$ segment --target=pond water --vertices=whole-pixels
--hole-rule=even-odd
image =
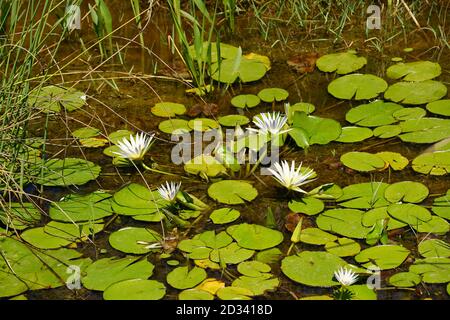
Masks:
[[[185,94],[187,87],[182,81],[163,78],[171,75],[161,61],[181,72],[185,70],[179,58],[171,53],[167,46],[167,37],[171,32],[171,22],[166,8],[155,11],[144,35],[145,42],[152,52],[142,51],[137,44],[127,46],[123,51],[123,65],[117,62],[101,64],[97,57],[84,55],[74,60],[66,70],[75,73],[62,75],[64,86],[69,87],[75,84],[76,89],[88,93],[87,105],[81,109],[51,117],[48,125],[47,157],[66,158],[84,158],[100,166],[102,171],[98,179],[77,187],[45,187],[44,196],[56,202],[71,193],[86,194],[102,189],[112,194],[131,182],[156,188],[165,181],[181,181],[183,190],[209,205],[189,228],[172,231],[178,243],[209,230],[224,231],[231,225],[244,223],[265,225],[268,208],[272,209],[276,224],[273,228],[282,232],[284,239],[277,247],[284,254],[275,262],[270,264],[273,276],[279,279],[279,285],[254,299],[290,299],[332,294],[333,288],[302,284],[285,275],[281,269],[281,261],[291,245],[291,232],[286,229],[287,220],[294,217],[288,203],[293,199],[300,201],[300,196],[284,191],[271,176],[257,173],[247,178],[259,194],[255,200],[236,205],[220,204],[208,196],[208,188],[221,178],[203,179],[185,172],[182,165],[174,165],[170,155],[176,142],[170,140],[170,135],[159,131],[158,124],[167,119],[153,115],[151,109],[157,102],[166,101],[181,103],[188,108],[203,101],[200,97]],[[369,62],[356,72],[373,74],[385,79],[390,85],[398,81],[386,78],[386,69],[393,64],[391,57],[402,57],[405,62],[427,60],[439,63],[443,71],[437,79],[448,87],[450,80],[450,56],[448,47],[437,48],[426,31],[408,33],[385,43],[382,51],[377,50],[372,42],[360,34],[364,31],[356,18],[355,25],[347,30],[341,41],[334,41],[325,30],[296,30],[290,26],[279,26],[279,31],[286,36],[287,41],[264,41],[259,33],[256,17],[243,15],[237,20],[239,33],[224,34],[221,42],[241,47],[244,54],[252,52],[269,56],[272,67],[261,80],[249,83],[235,84],[225,90],[224,86],[203,100],[218,105],[218,113],[208,118],[214,119],[231,114],[242,114],[250,119],[259,113],[277,111],[284,113],[284,103],[308,102],[316,106],[312,116],[337,120],[342,127],[351,125],[345,118],[349,110],[374,99],[360,101],[337,99],[327,91],[328,84],[342,75],[332,72],[323,72],[316,68],[310,73],[300,74],[286,62],[293,57],[307,53],[316,53],[320,56],[353,49]],[[403,181],[420,182],[429,189],[429,195],[419,204],[430,210],[434,199],[445,194],[450,187],[448,175],[431,175],[421,174],[412,170],[411,161],[428,149],[431,144],[403,142],[398,136],[386,139],[372,137],[360,142],[344,143],[333,141],[323,145],[315,144],[306,149],[299,148],[291,138],[281,149],[281,159],[303,164],[317,172],[317,178],[303,187],[307,192],[324,184],[333,183],[343,188],[354,184],[372,182],[391,184]],[[84,126],[99,128],[104,136],[121,129],[139,132],[155,133],[155,141],[146,158],[157,164],[158,169],[176,175],[172,176],[148,171],[139,172],[133,167],[117,167],[112,164],[111,158],[102,153],[104,148],[82,148],[70,133]],[[411,251],[399,266],[381,271],[381,289],[377,290],[377,299],[449,299],[447,283],[424,283],[406,288],[396,288],[387,281],[395,273],[407,271],[415,261],[423,258],[418,251],[418,245],[426,239],[439,239],[449,244],[449,231],[438,234],[417,231],[407,226],[388,232],[389,244],[402,246]],[[125,257],[125,253],[111,247],[109,240],[111,234],[125,227],[151,228],[161,233],[161,224],[137,221],[130,216],[112,215],[105,218],[106,227],[89,241],[78,242],[75,250],[94,260],[110,257]],[[411,162],[400,172],[387,168],[365,172],[351,169],[341,163],[340,156],[353,151],[372,153],[387,151],[399,153]],[[148,259],[155,267],[151,279],[164,283],[166,288],[164,299],[177,299],[181,290],[168,285],[166,281],[167,274],[177,268],[167,264],[167,260],[179,260],[180,266],[195,265],[178,249],[172,248],[171,258],[161,258],[161,251],[148,254]],[[249,109],[237,109],[231,105],[231,99],[238,94],[258,94],[263,88],[281,87],[289,92],[288,100],[272,104],[262,102],[259,106]],[[28,291],[24,295],[29,299],[102,299],[103,292],[85,289],[71,290],[64,286],[55,289]],[[214,224],[209,217],[212,211],[224,207],[232,207],[240,212],[240,217],[232,223],[220,225]],[[222,280],[228,286],[240,275],[235,264],[227,264],[226,271],[207,269],[207,277]],[[74,39],[63,43],[58,55],[60,61],[70,61],[79,51],[79,43]],[[133,17],[129,6],[115,0],[115,20],[119,25]],[[119,31],[115,40],[122,44],[136,35],[136,26],[131,23]],[[325,251],[324,246],[298,242],[290,255],[307,251]],[[31,135],[44,136],[45,115],[30,125]],[[301,214],[303,228],[317,227],[317,215]],[[81,33],[86,44],[94,39],[84,24]],[[326,200],[324,211],[339,208],[334,200]],[[363,250],[370,247],[363,239],[355,239]],[[117,91],[105,82],[109,77],[118,86]],[[357,264],[352,256],[342,258],[348,263]],[[427,117],[446,117],[427,112]],[[42,225],[51,221],[48,216],[41,221]],[[406,47],[415,48],[412,52],[403,52]],[[381,36],[381,31],[374,31],[374,36]],[[185,114],[178,118],[191,119]],[[344,235],[328,230],[340,237]],[[87,76],[87,70],[94,71]],[[362,276],[361,285],[366,277]]]

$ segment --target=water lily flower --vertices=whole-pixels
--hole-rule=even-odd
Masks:
[[[268,170],[273,174],[273,178],[275,179],[282,185],[288,189],[291,190],[304,193],[308,193],[301,189],[300,186],[307,183],[312,181],[314,179],[311,179],[315,174],[314,170],[310,169],[305,172],[301,172],[302,162],[298,168],[295,168],[295,161],[292,162],[290,167],[288,163],[285,159],[281,164],[281,166],[278,162],[274,164],[275,169],[269,168]]]
[[[159,188],[158,186],[158,191],[162,198],[170,202],[173,202],[178,193],[181,186],[181,182],[177,183],[173,182],[167,182],[167,180],[165,186],[163,183]]]
[[[339,270],[334,272],[334,275],[337,280],[344,286],[349,286],[356,282],[358,278],[357,274],[353,271],[342,267]]]
[[[253,122],[259,129],[252,128],[248,128],[248,130],[253,132],[275,136],[288,132],[290,128],[283,130],[288,120],[286,116],[282,115],[278,112],[274,112],[270,113],[269,112],[265,113],[262,113],[258,116],[254,118]]]
[[[151,147],[154,135],[149,136],[142,132],[133,137],[131,134],[129,139],[125,138],[117,143],[120,150],[117,152],[113,152],[123,158],[134,161],[138,161],[143,160],[144,156],[148,151]]]

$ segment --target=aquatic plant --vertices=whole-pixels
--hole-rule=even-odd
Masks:
[[[288,162],[285,160],[280,163],[278,162],[274,164],[274,168],[267,169],[272,173],[274,179],[280,184],[284,187],[290,190],[303,193],[308,193],[299,187],[314,180],[313,177],[317,174],[311,169],[307,169],[302,171],[302,162],[296,169],[295,165],[295,161],[292,161],[290,167]]]
[[[130,135],[129,139],[125,138],[117,144],[119,151],[114,153],[119,156],[125,159],[132,161],[142,161],[145,155],[151,147],[154,141],[154,135],[149,136],[142,132],[133,137],[134,136]]]
[[[347,269],[345,267],[341,267],[339,270],[335,271],[334,275],[337,281],[343,286],[349,286],[353,284],[358,280],[358,276],[357,275],[353,270]]]
[[[262,113],[254,118],[253,122],[259,129],[252,128],[248,128],[248,130],[254,132],[265,135],[269,135],[270,138],[274,138],[282,134],[290,131],[290,128],[285,128],[288,120],[286,116],[282,115],[278,112],[277,113],[273,112],[274,113]]]
[[[179,191],[181,186],[181,182],[178,183],[166,181],[166,185],[162,184],[159,188],[158,186],[158,191],[162,198],[172,203],[176,200],[176,197]]]
[[[95,0],[95,6],[89,4],[89,10],[92,20],[94,26],[94,30],[97,36],[100,53],[102,59],[109,56],[113,54],[113,46],[112,35],[113,31],[112,18],[109,8],[104,0]],[[107,41],[108,47],[105,46],[105,41]]]

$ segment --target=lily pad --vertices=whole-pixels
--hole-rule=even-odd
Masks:
[[[128,130],[121,129],[113,132],[108,135],[108,139],[111,143],[116,144],[120,141],[121,141],[125,138],[129,139],[130,135],[133,135],[134,137],[134,133]]]
[[[349,52],[342,53],[338,53],[328,54],[321,57],[315,62],[319,70],[326,72],[332,72],[336,71],[337,74],[347,74],[353,72],[362,68],[367,62],[367,58],[357,56],[355,53]]]
[[[189,289],[181,291],[178,296],[178,300],[214,300],[214,295],[206,291],[194,288],[193,289]]]
[[[433,204],[432,211],[437,215],[445,219],[450,220],[450,189],[448,189],[446,195],[434,199]]]
[[[239,48],[222,42],[219,43],[215,42],[209,42],[205,41],[198,50],[195,45],[188,46],[189,53],[195,60],[215,62],[219,60],[219,55],[220,53],[220,58],[231,59],[235,57],[237,52],[238,52]],[[210,50],[210,58],[209,56],[209,52]]]
[[[256,255],[255,260],[261,262],[268,264],[276,263],[277,261],[281,259],[282,253],[280,249],[276,248],[272,248],[261,251],[259,251]]]
[[[362,219],[362,224],[365,226],[370,227],[374,226],[377,222],[377,221],[388,218],[387,230],[392,230],[400,228],[407,226],[407,223],[402,222],[395,219],[389,216],[388,211],[388,207],[378,207],[365,212]]]
[[[387,89],[388,85],[385,80],[374,75],[370,74],[350,74],[336,79],[331,82],[328,86],[328,92],[338,99],[344,99],[348,100],[352,99],[359,100],[364,100],[371,99],[376,97]]]
[[[190,269],[186,266],[184,267],[180,267],[176,268],[167,275],[167,283],[173,287],[177,289],[188,289],[194,287],[206,279],[207,275],[204,269],[198,267],[194,267]]]
[[[393,115],[395,119],[400,121],[404,121],[412,119],[420,119],[426,116],[426,110],[422,108],[418,107],[408,107],[410,108],[405,108],[398,110],[393,113]]]
[[[395,274],[389,278],[389,283],[394,286],[397,287],[413,287],[417,285],[421,282],[421,278],[418,274],[410,272],[400,272]]]
[[[264,88],[266,89],[262,89],[258,94],[258,97],[263,101],[267,103],[278,102],[280,102],[287,99],[289,95],[288,91],[285,90],[280,88]]]
[[[243,94],[234,97],[231,99],[231,103],[234,107],[241,108],[252,108],[258,106],[260,103],[260,99],[257,95],[249,94]]]
[[[394,152],[379,152],[375,154],[382,159],[387,163],[388,163],[391,168],[396,171],[404,169],[408,164],[409,163],[408,159],[401,155],[401,154]]]
[[[412,167],[414,171],[425,174],[436,175],[444,175],[450,173],[450,151],[445,152],[425,153],[416,157],[412,162]]]
[[[44,232],[49,235],[70,241],[82,241],[86,240],[89,236],[93,235],[103,230],[104,226],[101,220],[99,221],[93,221],[75,224],[73,223],[64,223],[55,221],[51,221],[46,225],[44,227]]]
[[[388,186],[385,191],[385,198],[392,203],[403,202],[415,203],[419,203],[426,199],[429,193],[429,191],[427,187],[421,183],[417,182],[409,181],[404,181],[395,183]]]
[[[310,197],[305,197],[298,200],[291,200],[288,205],[290,210],[291,210],[296,213],[300,213],[308,215],[315,215],[323,211],[324,207],[325,207],[324,203],[320,200],[316,198]]]
[[[440,100],[428,103],[426,106],[427,110],[435,114],[446,116],[450,117],[450,99],[442,99],[444,100]]]
[[[351,123],[355,124],[359,126],[370,127],[375,127],[387,125],[397,122],[393,115],[395,112],[404,109],[401,105],[395,103],[389,102],[385,102],[382,100],[377,100],[367,104],[363,104],[356,107],[350,109],[346,114],[346,120]]]
[[[359,253],[361,249],[361,246],[355,241],[351,239],[345,238],[340,238],[335,242],[329,242],[325,244],[325,248],[328,252],[340,257],[354,256],[355,255]]]
[[[383,125],[385,126],[380,126],[374,129],[373,132],[374,136],[380,138],[385,139],[394,137],[400,134],[402,130],[400,126],[398,125]]]
[[[255,295],[254,294],[253,292],[246,288],[237,287],[229,286],[231,287],[226,287],[222,288],[217,291],[217,296],[222,300],[251,300],[251,297]]]
[[[423,143],[432,143],[437,142],[441,140],[450,136],[450,119],[428,118],[423,118],[419,119],[408,120],[400,123],[400,127],[402,128],[402,134],[399,136],[401,140],[406,142]]]
[[[54,249],[66,246],[72,243],[73,240],[55,236],[45,232],[44,227],[40,227],[36,228],[28,229],[21,234],[21,238],[28,243],[37,248],[44,249]]]
[[[373,132],[371,129],[362,127],[350,126],[348,127],[342,127],[340,136],[335,140],[338,142],[346,143],[350,143],[359,142],[367,139],[373,136]]]
[[[292,105],[290,105],[288,110],[290,114],[289,117],[290,119],[294,114],[296,112],[304,112],[309,115],[315,111],[315,107],[313,104],[304,102],[299,102]]]
[[[22,230],[34,225],[41,221],[41,210],[32,203],[23,203],[11,202],[4,206],[0,210],[0,222],[7,226],[11,229],[16,230]]]
[[[240,81],[244,83],[253,82],[261,79],[267,73],[267,69],[264,63],[258,60],[245,58],[245,57],[240,56],[232,59],[226,59],[221,61],[220,66],[218,62],[211,65],[211,78],[215,80],[223,83],[232,84],[239,78]]]
[[[300,231],[300,240],[301,242],[315,245],[323,245],[327,243],[335,241],[335,240],[339,238],[335,236],[320,229],[316,228],[306,228]]]
[[[126,253],[135,254],[144,254],[152,251],[152,249],[147,246],[160,242],[162,238],[157,232],[150,229],[133,227],[126,227],[112,233],[109,238],[109,242],[111,246],[115,249]]]
[[[72,132],[72,136],[78,139],[91,138],[99,135],[101,132],[99,129],[91,127],[82,127]]]
[[[110,286],[104,291],[103,295],[103,299],[108,300],[159,300],[163,298],[166,293],[166,289],[163,283],[154,280],[132,279],[115,283]]]
[[[388,211],[389,215],[396,219],[400,221],[408,224],[412,226],[416,226],[421,223],[429,221],[431,218],[431,213],[425,208],[415,204],[409,203],[402,204],[400,203],[394,203],[388,206]]]
[[[436,216],[432,216],[430,220],[428,221],[421,222],[416,225],[412,225],[412,226],[417,232],[422,233],[431,233],[439,235],[443,235],[449,232],[450,230],[450,224],[444,219],[440,217]]]
[[[440,64],[429,61],[417,61],[415,62],[403,63],[399,63],[391,66],[386,70],[386,74],[388,78],[395,79],[397,80],[402,78],[405,81],[421,81],[433,79],[441,74],[441,69]]]
[[[230,264],[237,264],[249,259],[254,255],[255,251],[243,248],[239,246],[236,242],[232,242],[232,243],[225,247],[218,249],[213,250],[210,255],[211,261],[218,263],[221,265]]]
[[[371,229],[362,225],[362,217],[364,213],[363,211],[354,209],[332,209],[324,212],[317,217],[316,222],[319,228],[325,231],[328,231],[339,234],[346,237],[360,239],[364,239]]]
[[[299,147],[306,148],[310,145],[317,144],[325,145],[332,141],[337,139],[341,134],[341,128],[340,123],[332,119],[310,116],[303,112],[295,112],[293,120],[293,128],[288,133],[294,140]]]
[[[341,188],[337,185],[333,183],[328,183],[317,187],[309,192],[308,191],[308,196],[313,197],[318,199],[329,200],[335,200],[339,198],[343,195],[343,192]]]
[[[418,248],[419,253],[424,257],[428,258],[433,257],[440,257],[449,258],[450,256],[450,244],[441,240],[437,239],[428,239],[430,240],[426,240],[419,243]]]
[[[222,174],[226,174],[227,172],[226,168],[215,158],[209,155],[204,155],[202,154],[186,162],[184,166],[184,170],[188,173],[195,175],[199,175],[202,177],[215,177]]]
[[[72,111],[80,108],[84,106],[86,102],[86,94],[73,88],[66,88],[58,86],[52,85],[40,88],[37,88],[30,92],[28,99],[28,104],[33,107],[33,106],[38,108],[45,112],[60,112],[63,108],[67,111]]]
[[[264,278],[258,277],[242,276],[233,281],[232,286],[234,287],[245,288],[251,291],[255,295],[263,295],[267,291],[275,291],[280,283],[278,278]]]
[[[220,209],[215,210],[211,213],[210,218],[214,224],[226,224],[234,221],[240,217],[240,212],[237,210],[229,208],[222,208]]]
[[[175,117],[175,116],[184,114],[186,112],[186,108],[183,104],[170,102],[158,102],[160,103],[156,103],[151,109],[151,112],[155,115],[159,117]]]
[[[434,257],[432,258],[419,259],[415,260],[414,264],[410,265],[409,270],[410,272],[418,274],[422,276],[422,281],[426,283],[443,283],[450,282],[450,258],[440,258]]]
[[[364,267],[369,267],[374,264],[382,270],[392,269],[398,267],[405,261],[411,251],[401,246],[397,245],[380,245],[378,246],[372,247],[362,250],[359,254],[355,256],[355,260],[359,263],[364,263]]]
[[[353,293],[352,297],[352,300],[377,300],[377,294],[374,289],[367,287],[369,286],[365,284],[363,285],[353,285],[348,287],[348,290]]]
[[[188,124],[189,123],[187,120],[179,119],[170,119],[160,122],[158,126],[159,130],[165,133],[172,134],[180,134],[187,133],[193,130],[190,128]]]
[[[341,162],[346,166],[357,171],[365,172],[383,169],[385,166],[385,161],[377,155],[365,152],[349,152],[344,154],[340,158]]]
[[[339,198],[337,200],[340,206],[349,208],[364,209],[368,209],[386,206],[390,203],[384,198],[385,189],[388,187],[388,184],[380,182],[369,182],[365,183],[354,184],[343,188],[343,195]]]
[[[249,249],[258,250],[262,250],[277,246],[279,244],[283,241],[283,234],[280,232],[260,225],[243,223],[244,224],[234,225],[227,228],[227,232],[235,239],[239,246]]]
[[[392,85],[385,91],[384,97],[389,100],[406,104],[411,104],[415,105],[424,104],[438,100],[445,96],[447,92],[446,86],[440,82],[432,80],[427,80],[419,82],[399,82]]]
[[[237,270],[243,275],[250,277],[260,277],[270,272],[271,268],[268,264],[257,261],[244,261],[246,262],[242,262],[237,266]]]
[[[256,189],[247,181],[235,180],[224,180],[217,182],[213,183],[208,189],[208,195],[213,199],[221,203],[230,204],[243,204],[247,201],[252,201],[257,197],[258,193]]]

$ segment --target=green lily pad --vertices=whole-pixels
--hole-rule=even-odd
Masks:
[[[160,103],[156,103],[151,109],[151,112],[155,115],[159,117],[175,117],[175,116],[184,114],[186,112],[186,108],[183,104],[170,102],[158,102]]]
[[[232,243],[225,247],[218,249],[213,250],[210,255],[211,261],[216,262],[221,264],[219,265],[230,264],[237,264],[249,259],[252,257],[255,251],[243,248],[239,246],[236,242],[232,242]]]
[[[377,294],[374,289],[370,288],[365,284],[363,285],[353,285],[346,288],[353,294],[352,296],[352,300],[377,300]]]
[[[323,245],[327,243],[335,241],[335,240],[339,238],[335,236],[320,229],[316,228],[306,228],[300,231],[300,240],[301,242],[315,245]]]
[[[450,258],[442,258],[432,257],[434,258],[416,259],[414,264],[410,265],[409,270],[410,272],[418,274],[422,276],[422,281],[426,283],[443,283],[450,282]]]
[[[423,143],[432,143],[437,142],[441,140],[450,136],[450,119],[428,118],[423,118],[419,119],[408,120],[400,123],[400,127],[402,128],[402,134],[399,136],[401,140],[406,142]]]
[[[393,170],[398,171],[403,169],[407,166],[409,162],[407,158],[406,158],[400,154],[395,152],[379,152],[375,154],[385,161]]]
[[[435,114],[446,116],[450,116],[450,99],[443,99],[437,101],[431,102],[426,105],[426,109],[431,112]]]
[[[214,300],[214,295],[213,295],[209,292],[202,290],[194,288],[192,289],[187,289],[180,292],[178,296],[178,300]]]
[[[227,233],[231,235],[235,239],[239,246],[249,249],[258,250],[262,250],[277,246],[279,244],[283,241],[283,234],[280,232],[260,225],[243,223],[244,224],[234,225],[227,228]]]
[[[63,159],[50,159],[45,162],[42,167],[42,175],[39,173],[35,180],[37,184],[40,184],[46,186],[60,186],[81,185],[96,179],[99,175],[101,170],[100,166],[96,165],[92,162],[83,159],[73,158],[67,158]]]
[[[444,175],[450,173],[450,150],[445,152],[424,153],[418,156],[412,161],[412,167],[414,171],[425,174],[436,175]]]
[[[91,221],[100,219],[109,216],[113,214],[111,203],[112,196],[108,193],[99,190],[87,195],[72,194],[67,196],[62,200],[51,204],[49,211],[50,217],[54,220],[69,222]]]
[[[436,216],[432,216],[430,220],[429,221],[421,222],[420,223],[416,225],[412,225],[412,226],[417,232],[422,233],[432,233],[438,235],[443,235],[449,232],[450,230],[450,224],[444,219],[440,217]]]
[[[337,256],[342,257],[353,256],[359,253],[361,249],[361,246],[355,241],[351,239],[345,238],[340,238],[335,242],[329,242],[325,244],[325,248],[328,252]]]
[[[225,287],[218,290],[216,294],[221,300],[251,300],[251,297],[255,295],[254,294],[253,292],[246,288],[236,287],[230,286],[232,287]]]
[[[296,213],[300,213],[308,215],[315,215],[323,211],[324,207],[325,207],[324,203],[320,200],[316,198],[310,197],[305,197],[298,200],[291,200],[288,205],[290,210],[291,210]]]
[[[163,298],[166,293],[166,289],[163,283],[153,280],[131,279],[129,280],[122,281],[113,284],[106,289],[103,294],[103,299],[108,300],[159,300]]]
[[[41,221],[41,210],[32,203],[21,203],[11,202],[0,208],[0,222],[14,230],[22,230],[34,225]]]
[[[211,213],[210,218],[214,224],[226,224],[234,221],[240,217],[240,212],[237,210],[229,208],[222,208],[220,209],[215,210]]]
[[[178,248],[183,251],[188,253],[189,258],[194,259],[208,259],[212,250],[221,248],[225,247],[230,244],[233,240],[227,233],[223,231],[216,235],[214,231],[207,231],[203,233],[198,235],[197,235],[192,239],[188,239],[180,241],[178,245]]]
[[[275,101],[280,102],[287,99],[289,95],[288,91],[285,90],[280,88],[266,88],[262,90],[258,93],[258,97],[263,101],[267,103],[271,103]]]
[[[27,229],[21,234],[21,238],[28,243],[38,248],[43,249],[54,249],[67,246],[73,242],[73,240],[51,235],[51,234],[45,232],[44,227],[39,227],[37,228]]]
[[[324,212],[317,217],[316,222],[319,228],[325,231],[328,231],[339,234],[346,237],[360,239],[364,239],[371,229],[362,225],[362,217],[364,213],[363,211],[354,209],[332,209]]]
[[[380,138],[385,139],[394,137],[400,134],[402,130],[400,126],[398,125],[383,125],[385,126],[380,126],[374,129],[373,132],[374,136]]]
[[[91,138],[99,135],[101,132],[99,129],[91,127],[82,127],[72,132],[72,135],[73,137],[78,139]]]
[[[111,258],[104,258],[96,261],[86,269],[86,274],[82,279],[83,286],[90,290],[96,290],[103,291],[113,284],[121,281],[133,279],[148,279],[153,273],[154,265],[145,259],[138,261],[140,258],[130,257],[121,258],[113,257]]]
[[[344,52],[342,53],[338,53],[328,54],[321,57],[317,59],[316,64],[319,70],[326,72],[332,72],[336,71],[337,74],[347,74],[353,72],[362,68],[367,62],[367,58],[357,56],[355,53],[349,52]]]
[[[290,114],[288,117],[288,118],[292,118],[295,112],[304,112],[309,115],[315,111],[315,107],[313,104],[309,103],[301,102],[299,102],[292,105],[290,105],[288,110]]]
[[[267,278],[269,279],[259,277],[241,276],[232,282],[233,287],[245,288],[251,291],[255,295],[263,295],[267,291],[275,291],[280,283],[278,278]]]
[[[196,49],[196,45],[191,45],[188,49],[189,53],[195,60],[217,62],[219,59],[219,55],[220,53],[220,58],[231,59],[235,57],[239,49],[240,48],[221,42],[220,43],[214,42],[209,42],[205,41],[200,48]],[[208,56],[210,51],[210,57]]]
[[[405,261],[411,251],[401,246],[397,245],[380,245],[378,246],[372,247],[362,250],[359,254],[355,256],[355,260],[359,263],[364,263],[364,267],[369,267],[374,264],[382,270],[392,269],[398,267]]]
[[[268,264],[257,261],[244,261],[246,262],[241,262],[237,267],[237,269],[242,275],[250,277],[260,277],[270,272],[271,268]]]
[[[421,277],[417,274],[410,272],[400,272],[395,274],[389,278],[389,284],[390,284],[396,287],[402,287],[400,288],[407,287],[413,287],[417,285],[421,282]]]
[[[63,108],[67,111],[72,111],[80,108],[84,106],[86,102],[86,94],[73,88],[66,88],[52,85],[44,87],[35,89],[31,91],[28,97],[28,104],[32,107],[36,107],[40,109],[44,112],[60,112]]]
[[[230,115],[223,116],[218,118],[218,123],[223,126],[230,127],[235,127],[238,125],[244,125],[249,124],[250,120],[247,116],[239,115],[232,114]]]
[[[147,247],[152,244],[159,243],[162,238],[157,232],[150,229],[133,227],[126,227],[112,233],[109,238],[109,242],[111,246],[115,249],[126,253],[135,254],[144,254],[152,251],[152,249]]]
[[[102,231],[104,227],[104,225],[101,220],[97,222],[93,221],[75,224],[73,223],[64,223],[55,221],[51,221],[46,225],[44,227],[44,232],[50,235],[71,241],[84,240],[88,237]]]
[[[367,104],[363,104],[356,107],[350,109],[346,114],[346,120],[351,123],[355,124],[359,126],[370,127],[375,127],[387,125],[397,122],[393,115],[395,112],[404,109],[401,105],[395,103],[389,102],[385,102],[382,100],[377,100]]]
[[[426,110],[422,108],[418,107],[408,107],[410,108],[405,108],[398,110],[393,113],[393,117],[397,120],[402,121],[404,121],[412,119],[420,119],[426,116]]]
[[[342,127],[340,136],[335,140],[338,142],[346,143],[350,143],[359,142],[367,139],[373,136],[373,132],[371,129],[362,127],[350,126],[348,127]]]
[[[424,104],[438,100],[445,96],[447,92],[446,86],[440,82],[431,80],[427,80],[419,82],[399,82],[392,85],[385,91],[384,97],[389,100],[406,104],[411,104],[415,105]]]
[[[448,189],[446,195],[434,199],[433,204],[432,211],[437,215],[445,219],[450,220],[450,189]]]
[[[206,231],[193,237],[193,240],[199,240],[206,244],[205,245],[209,247],[209,248],[216,249],[222,248],[232,243],[232,238],[224,231],[221,232],[217,234],[213,230],[211,231]]]
[[[252,108],[258,106],[260,103],[260,99],[257,95],[249,94],[243,94],[234,97],[231,99],[231,103],[234,107],[241,108]]]
[[[105,146],[108,142],[108,140],[103,138],[100,138],[95,137],[91,138],[86,138],[80,139],[80,143],[83,147],[90,148],[97,148]]]
[[[330,253],[318,251],[302,251],[296,255],[288,256],[282,260],[281,269],[284,274],[293,281],[306,285],[316,287],[331,287],[338,284],[338,282],[334,281],[334,272],[343,267],[349,267],[349,265],[342,259]]]
[[[450,244],[441,240],[437,239],[428,239],[430,240],[426,240],[419,243],[418,248],[419,253],[424,257],[428,258],[433,257],[440,257],[449,258],[450,256]]]
[[[371,227],[375,225],[378,221],[384,219],[389,218],[387,226],[387,230],[392,230],[400,228],[407,226],[407,223],[402,222],[395,219],[389,216],[388,211],[388,207],[378,207],[365,212],[362,219],[362,224],[367,227]]]
[[[189,128],[193,129],[195,131],[206,131],[219,128],[220,126],[218,122],[212,119],[206,118],[197,118],[189,121],[188,124]]]
[[[260,251],[256,254],[255,259],[257,261],[262,262],[268,264],[270,264],[278,262],[281,258],[282,254],[283,254],[280,249],[276,248],[272,248],[261,251]]]
[[[377,170],[385,168],[385,161],[381,158],[375,154],[364,152],[349,152],[344,154],[340,157],[340,161],[346,166],[357,171],[365,172]]]
[[[409,181],[404,181],[395,183],[388,186],[385,191],[385,197],[389,202],[394,203],[400,202],[419,203],[426,199],[429,193],[429,191],[427,187],[421,183],[417,182]]]
[[[386,74],[388,78],[395,79],[397,80],[402,78],[402,80],[407,81],[421,81],[433,79],[441,74],[441,69],[440,64],[429,61],[418,61],[414,62],[404,63],[399,63],[391,66],[386,70]]]
[[[341,128],[340,123],[332,119],[310,116],[303,112],[295,112],[293,119],[293,128],[288,133],[294,140],[299,147],[306,148],[310,145],[317,144],[323,145],[337,139],[341,133]]]
[[[416,226],[421,223],[429,221],[431,218],[431,213],[425,208],[415,204],[409,203],[402,204],[398,203],[394,203],[388,206],[388,211],[389,215],[398,220],[412,226]]]
[[[177,289],[189,289],[194,287],[206,279],[207,275],[204,269],[198,267],[194,267],[190,269],[186,266],[184,267],[177,267],[167,275],[167,283],[173,287]]]
[[[202,154],[186,162],[184,166],[184,170],[188,173],[195,175],[199,175],[202,177],[215,177],[219,175],[226,174],[227,172],[226,168],[217,160],[213,156],[207,155]]]
[[[387,89],[388,85],[385,80],[374,75],[370,74],[350,74],[338,78],[332,81],[328,86],[328,92],[338,99],[344,99],[348,100],[352,99],[359,100],[364,100],[371,99],[376,97]]]
[[[159,123],[158,127],[160,131],[170,134],[180,134],[187,133],[193,130],[190,128],[188,120],[178,119],[169,119]]]
[[[208,195],[213,199],[221,203],[230,204],[243,204],[247,201],[252,201],[257,197],[258,193],[256,189],[247,181],[235,180],[224,180],[213,183],[208,189]]]
[[[343,188],[343,192],[342,196],[337,199],[339,205],[345,207],[349,208],[362,209],[368,209],[386,206],[390,203],[384,198],[385,189],[388,187],[388,184],[380,182],[370,182],[368,183],[364,183],[354,184]]]
[[[108,135],[108,139],[111,143],[116,144],[120,141],[122,141],[124,138],[129,139],[130,135],[134,136],[134,133],[128,130],[121,129],[113,132]]]
[[[243,57],[237,57],[235,58],[222,60],[219,67],[219,63],[213,63],[211,66],[211,78],[217,81],[224,83],[230,84],[235,82],[239,78],[240,81],[244,83],[253,82],[261,79],[267,73],[267,69],[263,62],[255,59],[250,59]]]
[[[329,200],[335,200],[339,198],[343,195],[343,192],[341,188],[337,185],[333,183],[328,183],[317,187],[309,192],[308,191],[308,196],[313,197],[318,199]]]

